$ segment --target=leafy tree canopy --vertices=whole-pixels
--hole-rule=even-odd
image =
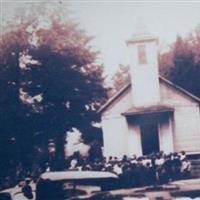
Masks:
[[[92,123],[98,120],[97,110],[101,104],[106,98],[106,90],[104,86],[103,67],[96,63],[97,53],[93,51],[90,44],[91,38],[82,30],[80,30],[78,24],[69,18],[63,18],[63,11],[47,4],[43,4],[35,7],[31,6],[26,13],[21,11],[22,15],[16,16],[15,23],[11,23],[5,27],[3,35],[0,41],[0,89],[1,93],[0,102],[0,118],[1,144],[9,144],[4,142],[13,139],[18,146],[17,149],[20,151],[18,155],[28,154],[28,148],[31,151],[34,141],[37,146],[38,143],[47,142],[48,138],[54,138],[58,144],[58,148],[63,145],[65,132],[74,126],[87,135],[92,128]],[[9,149],[9,153],[14,154],[13,149]]]
[[[200,97],[200,86],[199,82],[200,78],[200,29],[198,26],[189,36],[184,38],[179,36],[178,35],[175,43],[174,43],[169,51],[161,55],[160,55],[159,59],[160,67],[160,73],[168,79],[197,96]]]

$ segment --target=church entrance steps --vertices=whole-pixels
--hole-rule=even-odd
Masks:
[[[200,159],[196,160],[191,160],[191,177],[194,178],[200,178]]]

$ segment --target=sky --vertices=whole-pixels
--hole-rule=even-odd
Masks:
[[[92,44],[96,50],[100,50],[99,62],[104,63],[106,74],[111,76],[115,73],[120,63],[126,65],[129,63],[129,58],[128,49],[125,42],[128,40],[135,31],[135,27],[139,24],[144,24],[153,35],[159,38],[159,46],[160,50],[166,50],[175,40],[177,35],[186,36],[200,24],[200,1],[143,1],[123,0],[125,1],[109,0],[106,1],[102,0],[86,0],[59,0],[54,2],[50,1],[53,7],[54,3],[60,2],[60,5],[64,7],[67,2],[71,16],[79,22],[81,27],[90,35],[94,37]],[[31,0],[1,0],[1,13],[3,13],[3,18],[8,17],[22,5],[31,2]]]

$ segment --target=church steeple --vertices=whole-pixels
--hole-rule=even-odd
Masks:
[[[158,42],[157,38],[152,36],[143,25],[139,27],[137,27],[136,32],[132,36],[132,38],[127,41],[127,45],[130,51],[130,58],[132,89],[132,93],[134,106],[139,107],[150,106],[159,103],[160,99],[159,80],[158,65],[158,61],[157,50]]]

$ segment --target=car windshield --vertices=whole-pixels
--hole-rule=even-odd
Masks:
[[[109,190],[113,184],[112,179],[108,178],[110,179],[94,179],[74,180],[58,180],[54,181],[50,180],[46,180],[40,179],[40,180],[37,185],[36,194],[36,199],[39,200],[49,199],[48,200],[66,199],[70,197],[84,195],[91,194],[95,192],[99,192],[105,190]]]

